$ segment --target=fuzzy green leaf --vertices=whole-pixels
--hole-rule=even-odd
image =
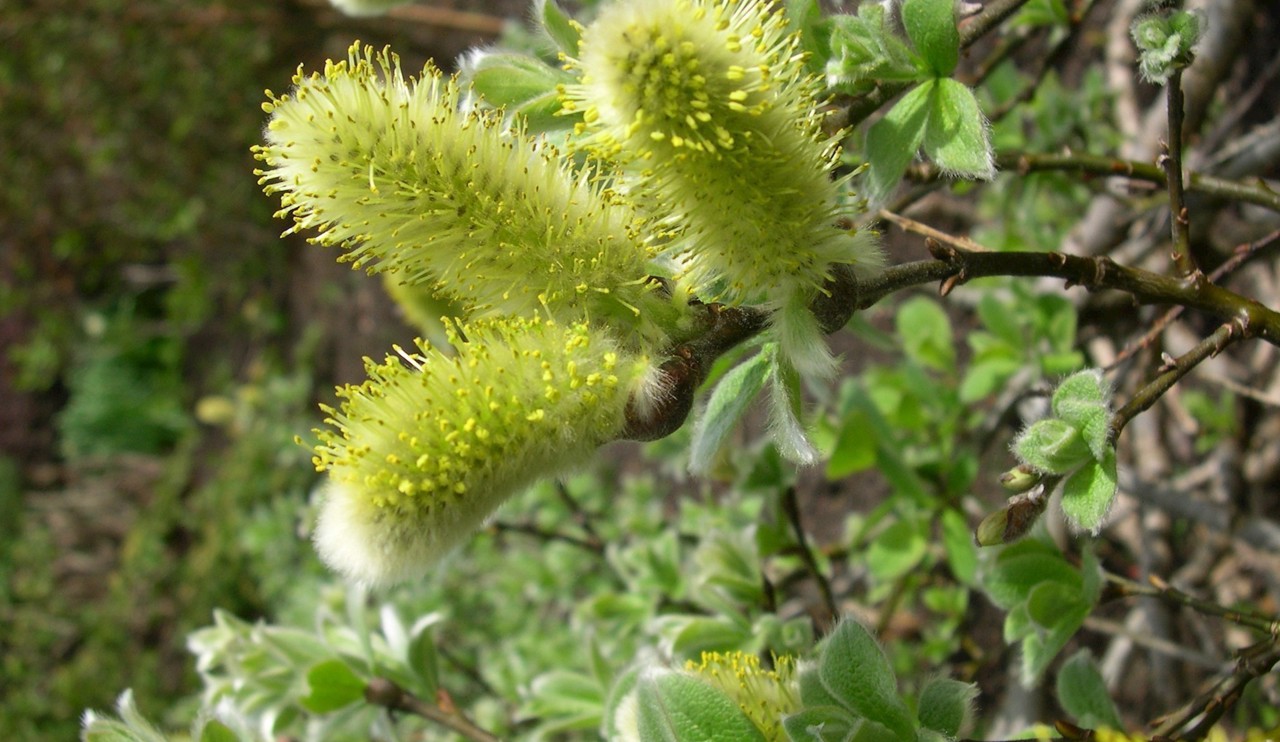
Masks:
[[[1078,586],[1082,583],[1080,573],[1066,561],[1058,550],[1037,540],[1026,540],[1006,547],[999,555],[993,568],[983,575],[982,586],[994,604],[1005,610],[1011,610],[1014,606],[1025,602],[1032,589],[1043,581],[1050,580]]]
[[[1029,686],[1037,683],[1053,659],[1076,633],[1091,610],[1091,606],[1083,602],[1073,605],[1070,610],[1060,615],[1058,622],[1046,631],[1032,633],[1022,641],[1023,682]]]
[[[1056,680],[1056,692],[1060,705],[1080,726],[1088,728],[1109,727],[1113,729],[1123,728],[1116,706],[1110,695],[1100,672],[1088,649],[1081,649],[1067,660],[1059,670]]]
[[[882,4],[864,3],[858,7],[857,15],[842,14],[829,17],[830,30],[828,40],[829,50],[825,70],[828,84],[831,88],[850,95],[864,94],[883,82],[905,83],[921,80],[932,76],[921,71],[928,65],[904,43],[893,30]]]
[[[762,733],[742,712],[734,701],[717,689],[699,679],[677,672],[663,672],[642,677],[637,686],[639,729],[641,738],[647,740],[669,740],[673,742],[713,742],[726,739],[765,742]]]
[[[783,719],[783,727],[792,742],[844,742],[859,721],[843,708],[829,705],[808,707]]]
[[[1105,453],[1102,461],[1091,462],[1073,473],[1063,482],[1062,507],[1064,513],[1074,526],[1082,530],[1096,533],[1100,528],[1112,504],[1117,488],[1117,462],[1114,449],[1110,449]]]
[[[1075,427],[1058,418],[1047,418],[1032,424],[1018,436],[1013,445],[1013,451],[1020,461],[1041,472],[1059,475],[1066,474],[1087,463],[1093,462],[1093,456],[1088,445]]]
[[[1051,405],[1055,416],[1068,423],[1079,431],[1096,460],[1101,461],[1110,446],[1109,440],[1111,417],[1109,409],[1110,389],[1098,369],[1085,369],[1065,379],[1054,392]]]
[[[581,35],[579,30],[575,25],[569,15],[565,13],[555,0],[535,0],[533,8],[534,16],[538,25],[561,52],[575,57],[579,50],[578,46]]]
[[[995,173],[992,149],[986,120],[972,91],[962,83],[950,78],[936,80],[936,92],[931,99],[931,109],[922,145],[926,155],[946,173],[979,179],[990,179]]]
[[[868,194],[873,200],[886,198],[897,185],[916,155],[924,138],[930,112],[932,96],[936,82],[931,80],[923,83],[910,90],[878,121],[869,128],[866,139],[866,156],[869,166],[867,177]]]
[[[955,15],[955,6],[953,0],[906,0],[902,7],[903,25],[917,52],[922,56],[931,72],[940,79],[951,75],[957,66],[959,55],[959,37]]]
[[[563,71],[554,68],[531,56],[512,53],[488,53],[477,58],[468,71],[468,78],[475,92],[495,107],[520,105],[548,94],[556,95],[556,86],[570,79]]]
[[[200,733],[199,742],[244,742],[244,740],[225,724],[215,719],[207,722],[204,726]]]
[[[737,424],[763,387],[769,372],[769,359],[767,354],[759,353],[735,367],[725,375],[713,391],[707,404],[694,429],[690,449],[690,468],[696,472],[704,472],[708,470],[725,439]]]
[[[823,686],[841,705],[858,715],[884,725],[904,739],[914,737],[915,723],[897,690],[896,678],[890,665],[880,646],[864,627],[855,620],[844,620],[825,641],[819,662],[819,676]]]
[[[299,701],[303,707],[314,713],[329,713],[362,699],[366,683],[342,660],[332,659],[317,664],[311,667],[306,676],[309,693]]]
[[[941,733],[949,737],[955,737],[969,718],[978,690],[974,684],[962,682],[948,678],[936,678],[929,681],[921,691],[918,704],[920,722],[925,727]]]

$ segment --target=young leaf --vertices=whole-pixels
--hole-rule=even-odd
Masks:
[[[1053,659],[1080,628],[1091,609],[1090,605],[1081,602],[1059,617],[1058,622],[1047,631],[1029,634],[1022,642],[1023,666],[1023,683],[1029,687],[1037,683]]]
[[[1092,656],[1087,649],[1081,649],[1067,660],[1060,669],[1056,681],[1056,691],[1060,705],[1081,726],[1088,728],[1109,727],[1113,729],[1123,728],[1116,706],[1110,695],[1100,672]]]
[[[759,353],[730,370],[715,388],[694,429],[690,449],[690,469],[699,473],[707,471],[725,439],[735,426],[763,387],[768,375],[769,359],[767,354]]]
[[[1055,548],[1036,540],[1026,540],[1007,547],[999,555],[993,568],[983,575],[982,585],[993,603],[1005,610],[1012,610],[1014,606],[1024,603],[1034,587],[1044,581],[1050,580],[1078,586],[1081,580],[1080,573],[1068,563]]]
[[[572,56],[578,54],[578,45],[580,38],[580,31],[570,16],[563,11],[555,0],[535,0],[533,8],[534,16],[538,25],[561,52]]]
[[[866,414],[862,410],[854,409],[845,418],[838,437],[829,458],[825,474],[829,480],[837,480],[873,467],[877,460],[877,439],[875,431],[869,425]]]
[[[928,544],[919,522],[905,519],[896,522],[878,534],[869,547],[867,554],[867,561],[870,572],[877,583],[885,583],[898,578],[914,569],[927,554]]]
[[[955,15],[954,0],[905,0],[902,9],[903,25],[916,50],[924,59],[930,71],[939,78],[949,77],[957,66],[959,55],[959,37]]]
[[[913,360],[927,367],[940,371],[949,371],[954,367],[955,357],[951,324],[945,312],[937,302],[924,297],[915,297],[903,303],[895,318],[898,336],[902,339],[904,352]]]
[[[1075,527],[1097,534],[1113,502],[1117,487],[1117,463],[1114,449],[1109,449],[1101,461],[1091,462],[1073,473],[1063,482],[1062,507],[1064,513]]]
[[[963,516],[956,510],[949,509],[944,511],[941,520],[941,533],[943,545],[951,572],[960,583],[973,586],[977,570],[977,552],[967,524]]]
[[[819,676],[823,686],[840,704],[859,715],[888,727],[902,739],[914,738],[915,723],[898,692],[894,673],[880,646],[861,624],[853,620],[841,621],[832,635],[826,639],[819,662]]]
[[[784,729],[792,742],[844,742],[853,730],[858,721],[846,710],[838,706],[811,706],[785,718],[783,722]]]
[[[947,678],[936,678],[929,681],[920,692],[918,717],[922,725],[949,737],[955,737],[968,720],[978,691],[976,685]]]
[[[473,59],[468,68],[467,78],[476,93],[484,98],[486,102],[495,107],[518,105],[549,94],[555,97],[557,85],[569,79],[567,74],[550,66],[531,56],[512,53],[486,53]]]
[[[1111,417],[1109,409],[1110,388],[1103,378],[1101,371],[1097,369],[1085,369],[1065,379],[1054,392],[1051,405],[1055,416],[1070,424],[1079,431],[1096,460],[1101,461],[1110,445],[1109,441]]]
[[[866,140],[866,155],[869,166],[867,181],[868,196],[874,201],[886,198],[897,185],[919,149],[925,135],[936,81],[927,81],[909,91],[878,121],[868,129]]]
[[[946,173],[985,180],[994,176],[994,162],[987,124],[973,92],[962,83],[950,78],[937,79],[923,145],[925,154]]]
[[[309,694],[299,700],[304,708],[315,713],[329,713],[362,699],[366,683],[344,662],[338,659],[331,659],[312,666],[306,677]]]
[[[222,722],[215,719],[207,722],[202,729],[198,738],[199,742],[245,742],[243,738],[238,735],[232,729]]]
[[[1013,445],[1013,451],[1020,461],[1041,472],[1059,475],[1066,474],[1087,463],[1093,462],[1093,457],[1089,447],[1075,427],[1058,418],[1047,418],[1032,424],[1018,436]]]
[[[670,740],[674,742],[710,742],[729,739],[747,742],[765,742],[763,735],[730,698],[706,682],[682,673],[672,672],[661,672],[647,675],[639,680],[637,687],[638,714],[640,737],[646,740]]]

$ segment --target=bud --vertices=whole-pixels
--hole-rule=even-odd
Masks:
[[[1049,500],[1048,492],[1042,488],[1036,488],[1010,499],[1004,508],[989,515],[981,521],[975,532],[975,541],[981,547],[1012,543],[1026,535],[1046,510]]]
[[[1022,464],[1005,472],[1000,476],[999,481],[1003,488],[1014,493],[1021,493],[1027,491],[1041,482],[1043,476],[1028,465]]]
[[[566,87],[564,109],[582,112],[589,149],[597,156],[621,162],[634,185],[629,191],[649,213],[662,215],[675,231],[670,250],[682,266],[682,274],[705,299],[759,304],[778,313],[774,323],[784,355],[803,373],[829,373],[835,364],[808,306],[829,277],[833,262],[874,267],[879,257],[869,234],[838,229],[842,184],[829,176],[838,159],[838,140],[822,133],[821,79],[807,70],[798,35],[790,34],[784,12],[776,5],[756,0],[652,0],[609,5],[583,33],[579,59],[571,63],[582,70],[581,84]]]
[[[323,74],[295,75],[293,92],[276,98],[268,90],[266,144],[254,149],[265,168],[257,172],[267,193],[282,193],[280,216],[291,215],[296,224],[290,231],[315,228],[320,244],[341,246],[351,267],[395,273],[398,284],[421,284],[473,314],[526,314],[547,310],[564,319],[637,317],[653,292],[648,281],[650,252],[639,235],[640,224],[633,209],[607,193],[590,172],[575,173],[554,149],[504,125],[500,111],[458,110],[465,91],[429,63],[418,79],[403,77],[397,56],[355,44],[344,61],[326,63]]]
[[[598,446],[617,437],[625,423],[624,412],[632,386],[642,382],[647,366],[643,359],[622,354],[607,336],[583,323],[564,326],[538,319],[510,318],[476,322],[447,330],[457,355],[449,355],[419,342],[420,353],[389,356],[382,364],[367,362],[368,381],[338,389],[342,409],[326,408],[332,428],[320,431],[314,464],[330,475],[314,538],[324,562],[354,581],[376,585],[418,577],[482,523],[502,502],[540,478],[560,474],[588,456]]]

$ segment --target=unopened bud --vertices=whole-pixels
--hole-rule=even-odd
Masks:
[[[1026,535],[1046,509],[1049,500],[1048,493],[1042,488],[1036,488],[1010,499],[1004,508],[987,516],[978,526],[975,533],[975,540],[979,546],[990,546],[1010,543],[1019,539]]]
[[[999,481],[1003,488],[1014,493],[1026,492],[1042,481],[1042,475],[1034,470],[1030,466],[1023,464],[1006,471],[1000,476]]]

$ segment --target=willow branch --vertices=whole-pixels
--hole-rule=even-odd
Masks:
[[[1185,116],[1182,86],[1182,68],[1176,68],[1166,84],[1168,117],[1168,138],[1165,145],[1166,153],[1160,160],[1165,172],[1171,212],[1171,234],[1173,246],[1172,256],[1180,277],[1189,278],[1200,272],[1190,248],[1189,214],[1185,204],[1183,184],[1182,159],[1183,143],[1182,130]]]
[[[1176,607],[1186,607],[1205,615],[1214,616],[1263,633],[1271,637],[1280,636],[1280,619],[1228,608],[1217,603],[1197,598],[1174,587],[1155,575],[1148,577],[1149,584],[1144,584],[1109,572],[1104,574],[1106,580],[1121,597],[1140,596],[1156,598]]]
[[[391,710],[400,711],[416,715],[438,723],[474,742],[500,742],[500,738],[476,725],[458,710],[447,711],[438,706],[427,703],[401,688],[392,681],[382,678],[375,678],[366,686],[365,697],[368,702]]]
[[[1175,384],[1201,362],[1217,355],[1229,345],[1244,337],[1246,333],[1238,318],[1224,324],[1182,356],[1167,361],[1161,373],[1142,388],[1124,405],[1116,412],[1111,424],[1110,438],[1114,441],[1132,418],[1149,408]]]
[[[1228,676],[1219,681],[1214,688],[1162,718],[1152,736],[1171,735],[1198,718],[1195,724],[1187,728],[1181,737],[1189,739],[1199,739],[1238,701],[1247,685],[1255,679],[1270,672],[1280,661],[1280,648],[1274,637],[1241,651],[1234,671]]]
[[[795,535],[799,556],[818,587],[826,613],[822,620],[814,622],[820,634],[830,630],[835,619],[840,613],[829,580],[819,567],[803,528],[795,488],[789,487],[784,490],[782,498],[782,507]]]
[[[996,163],[1000,170],[1013,170],[1023,175],[1037,171],[1069,171],[1111,177],[1120,177],[1157,184],[1166,182],[1167,175],[1158,165],[1098,155],[1078,153],[1052,154],[1044,153],[1006,152],[997,154]],[[1280,194],[1260,183],[1255,185],[1191,171],[1186,174],[1186,191],[1228,200],[1250,203],[1280,212]],[[941,178],[935,167],[924,167],[913,171],[925,179]]]

